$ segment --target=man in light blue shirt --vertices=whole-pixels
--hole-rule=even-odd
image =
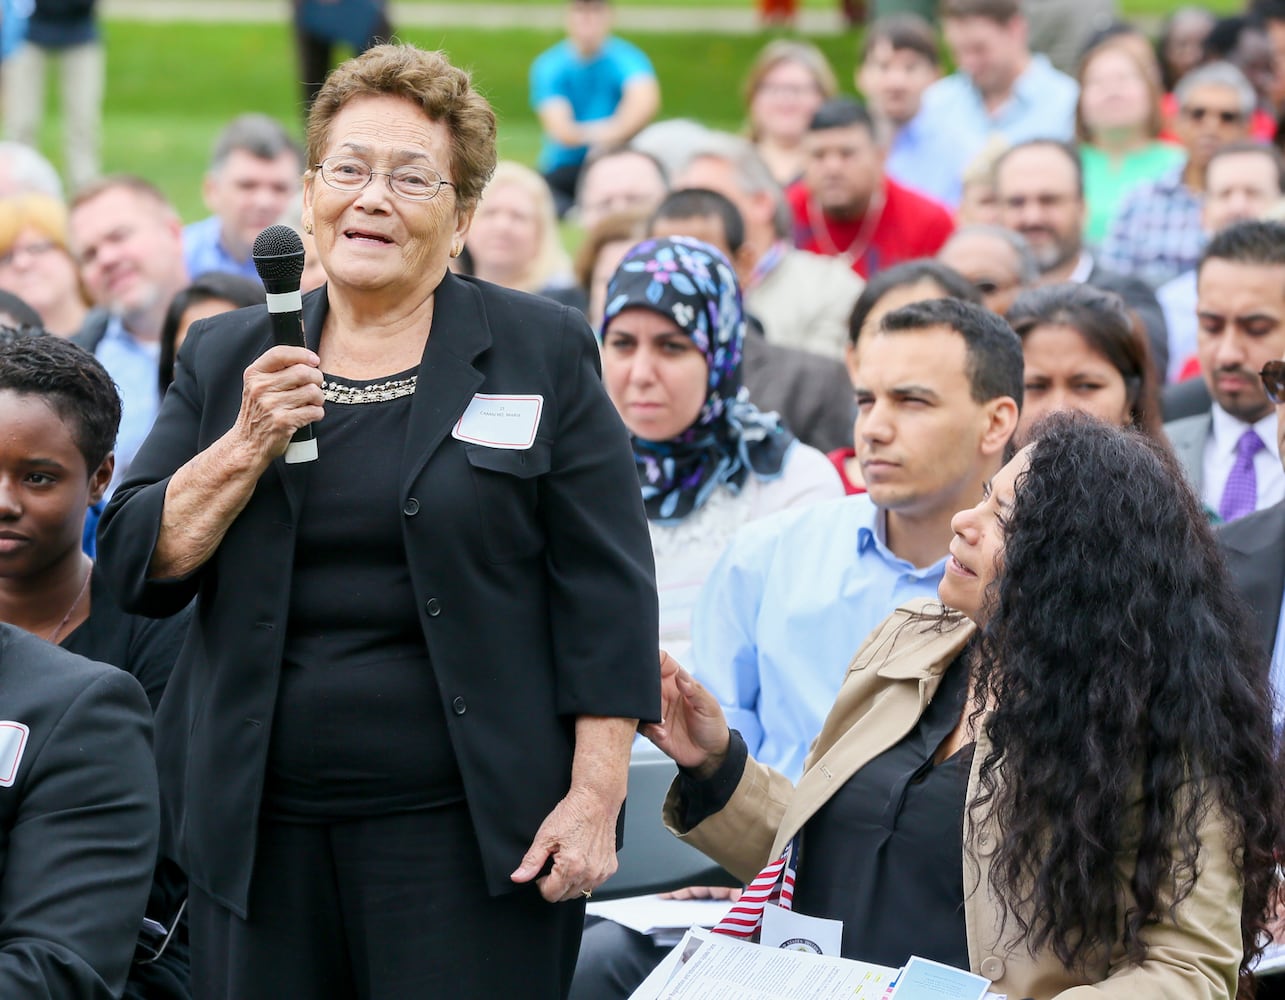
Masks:
[[[263,230],[282,221],[300,189],[303,166],[303,153],[281,124],[265,114],[245,114],[233,120],[219,135],[203,185],[204,200],[213,215],[185,227],[183,234],[184,259],[188,274],[195,277],[208,272],[227,272],[259,281],[251,255],[254,242]]]
[[[953,209],[959,204],[961,191],[961,149],[971,146],[973,139],[958,132],[949,122],[927,123],[922,113],[923,95],[940,76],[940,59],[936,34],[931,25],[916,14],[902,13],[879,18],[868,29],[856,78],[857,87],[866,98],[868,108],[879,127],[881,141],[886,144],[885,173],[895,181],[928,196]]]
[[[1022,392],[1023,363],[1019,339],[998,316],[970,303],[940,299],[916,303],[887,315],[876,330],[861,337],[851,369],[858,408],[854,444],[869,493],[763,519],[741,529],[706,582],[694,616],[692,669],[723,705],[731,725],[741,731],[754,757],[797,780],[808,748],[832,704],[851,659],[874,626],[907,599],[934,595],[946,564],[953,515],[981,501],[983,485],[999,468],[1016,424]]]
[[[105,311],[108,320],[87,326],[74,340],[97,356],[119,387],[122,403],[122,420],[116,448],[116,467],[112,488],[124,477],[135,453],[150,429],[160,402],[157,366],[160,331],[171,298],[187,284],[178,215],[161,192],[145,179],[118,174],[83,189],[72,202],[69,219],[70,244],[80,266],[81,279],[95,306]]]
[[[1027,24],[1017,0],[946,0],[943,6],[943,31],[958,71],[932,85],[923,96],[922,127],[928,131],[951,130],[964,136],[968,147],[956,151],[960,170],[994,133],[998,133],[1012,145],[1036,138],[1071,140],[1074,136],[1078,86],[1072,78],[1055,69],[1045,56],[1031,53],[1027,39]]]

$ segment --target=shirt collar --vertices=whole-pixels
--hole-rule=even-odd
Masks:
[[[1080,255],[1075,268],[1068,276],[1066,280],[1068,283],[1083,284],[1087,281],[1093,269],[1094,259],[1088,251],[1081,251]]]
[[[1039,53],[1031,54],[1029,63],[1014,83],[1009,101],[1025,105],[1036,103],[1042,100],[1048,74],[1052,67],[1046,56]]]
[[[1277,415],[1274,408],[1263,418],[1251,425],[1240,420],[1228,413],[1215,402],[1211,408],[1212,425],[1211,430],[1216,450],[1226,454],[1233,454],[1240,438],[1249,427],[1253,428],[1263,442],[1268,452],[1279,459],[1279,447],[1277,435]]]
[[[144,341],[137,338],[125,327],[122,317],[118,314],[110,314],[103,335],[103,341],[108,342],[114,342],[129,350],[155,356],[159,356],[159,341]]]
[[[1184,176],[1187,164],[1185,160],[1181,164],[1162,175],[1155,182],[1155,189],[1161,192],[1176,192],[1180,190],[1185,190]]]
[[[789,241],[782,239],[774,242],[755,264],[749,279],[744,286],[746,291],[759,285],[781,262],[793,247]]]
[[[877,507],[865,496],[866,502],[862,507],[862,515],[866,519],[857,532],[857,547],[859,555],[865,556],[873,549],[880,560],[889,566],[901,569],[918,580],[940,574],[945,564],[946,555],[930,566],[921,568],[898,556],[889,549],[887,543],[887,511]]]

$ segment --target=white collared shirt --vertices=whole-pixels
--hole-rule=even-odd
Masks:
[[[1065,279],[1067,283],[1082,284],[1086,282],[1093,270],[1094,264],[1094,259],[1088,251],[1081,251],[1075,268]]]
[[[1236,461],[1236,444],[1249,425],[1235,418],[1214,402],[1211,409],[1212,419],[1211,432],[1206,442],[1203,463],[1203,501],[1211,510],[1218,511],[1227,480]],[[1261,510],[1285,499],[1285,470],[1281,465],[1277,432],[1277,416],[1274,408],[1269,414],[1252,425],[1265,446],[1253,457],[1257,484],[1257,498],[1255,510]]]

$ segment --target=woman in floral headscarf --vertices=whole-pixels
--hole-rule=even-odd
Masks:
[[[688,647],[691,611],[701,585],[739,526],[773,512],[844,495],[842,487],[826,456],[794,439],[773,413],[761,413],[749,400],[740,378],[745,322],[741,292],[730,262],[713,247],[691,238],[678,237],[641,242],[627,254],[608,284],[602,331],[604,382],[630,433],[655,554],[661,610],[661,643],[669,651]]]

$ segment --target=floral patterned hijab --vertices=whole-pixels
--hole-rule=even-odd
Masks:
[[[689,237],[644,240],[628,253],[609,282],[600,341],[612,319],[627,308],[645,308],[673,320],[703,354],[709,370],[707,397],[695,422],[677,436],[660,442],[630,436],[648,519],[663,523],[678,522],[699,508],[720,484],[738,493],[750,471],[763,480],[779,477],[787,450],[794,438],[781,426],[775,413],[761,413],[750,401],[741,381],[741,362],[746,323],[739,284],[727,259],[716,248]]]

